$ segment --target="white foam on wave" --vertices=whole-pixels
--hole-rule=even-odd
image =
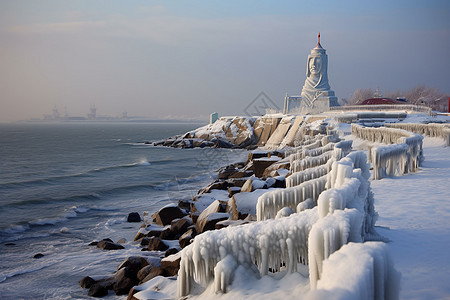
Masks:
[[[105,222],[105,226],[108,227],[116,224],[120,224],[126,222],[126,219],[125,218],[122,218],[118,219],[110,219]]]
[[[144,166],[149,166],[150,164],[150,162],[145,158],[144,158],[139,161],[140,162],[135,163],[135,165]]]
[[[4,230],[1,231],[8,234],[14,234],[23,232],[29,229],[30,228],[28,224],[23,224],[25,225],[14,225]]]
[[[0,273],[0,283],[3,282],[9,278],[20,275],[37,271],[53,265],[61,261],[62,260],[55,260],[49,262],[38,265],[30,265],[35,267],[33,267],[24,269],[12,270],[8,269],[4,272]]]
[[[69,233],[70,231],[67,227],[63,227],[60,229],[60,233]]]
[[[75,211],[73,212],[80,213],[84,213],[90,210],[90,208],[89,207],[79,206],[74,206],[71,208]]]
[[[68,218],[59,217],[57,218],[46,218],[40,219],[33,221],[29,222],[30,225],[35,225],[33,226],[39,225],[37,226],[51,225],[55,225],[58,223],[65,221]]]

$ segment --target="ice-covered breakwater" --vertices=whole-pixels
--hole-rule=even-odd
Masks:
[[[321,277],[324,260],[348,242],[359,242],[376,235],[373,226],[377,217],[373,207],[373,199],[368,180],[368,168],[365,155],[361,150],[350,154],[338,161],[334,162],[329,176],[308,181],[322,180],[331,188],[320,194],[317,206],[283,218],[273,219],[235,227],[229,227],[216,231],[210,231],[196,237],[193,242],[182,251],[178,281],[178,296],[184,296],[188,294],[194,281],[204,286],[213,281],[216,292],[226,292],[240,266],[253,271],[254,276],[258,277],[284,268],[289,272],[294,272],[298,263],[309,265],[311,289],[315,289]],[[373,289],[385,289],[380,284]],[[385,265],[388,270],[392,269],[392,265]],[[378,294],[384,291],[372,291]]]
[[[450,146],[450,124],[441,124],[431,123],[427,124],[413,123],[388,123],[384,125],[390,128],[394,128],[406,130],[412,132],[423,135],[426,135],[432,137],[438,137],[443,138],[446,142],[447,146]]]
[[[380,179],[387,176],[399,176],[411,172],[416,172],[423,159],[422,148],[423,136],[402,129],[381,127],[379,128],[369,127],[365,127],[355,124],[351,125],[352,134],[357,137],[375,143],[389,144],[387,145],[374,144],[369,146],[369,161],[371,161],[374,169],[374,179]]]
[[[286,188],[267,192],[258,198],[256,210],[258,220],[264,220],[274,218],[282,207],[289,207],[294,211],[300,212],[304,207],[304,205],[297,206],[309,198],[315,205],[319,196],[326,188],[328,179],[327,175],[331,170],[332,164],[347,154],[351,148],[352,141],[342,141],[337,143],[328,143],[321,147],[306,150],[299,146],[297,153],[292,153],[289,157],[292,165],[290,165],[292,174],[286,178]],[[319,142],[328,141],[328,139],[322,139],[318,136]],[[297,159],[303,157],[303,159]]]

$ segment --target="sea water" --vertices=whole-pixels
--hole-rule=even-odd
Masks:
[[[232,162],[245,160],[246,152],[242,150],[201,148],[193,149],[181,149],[151,146],[144,142],[162,139],[194,129],[204,124],[134,123],[130,122],[112,123],[48,123],[0,124],[0,299],[51,299],[87,298],[87,291],[78,287],[78,281],[85,276],[112,274],[120,262],[130,255],[160,255],[140,251],[140,246],[132,240],[141,223],[127,223],[126,218],[129,212],[155,212],[164,205],[193,197],[200,188],[215,179],[217,168]],[[88,245],[89,242],[111,237],[115,241],[125,237],[124,250],[104,251]],[[42,258],[32,258],[37,253],[44,254]],[[111,291],[108,298],[116,298]]]

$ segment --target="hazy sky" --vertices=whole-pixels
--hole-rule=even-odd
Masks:
[[[284,94],[299,94],[305,79],[306,57],[317,42],[317,32],[321,32],[321,44],[327,51],[329,59],[328,74],[331,87],[339,98],[349,98],[355,89],[380,87],[381,91],[405,90],[420,84],[438,88],[444,93],[450,93],[450,1],[423,0],[349,1],[261,1],[208,0],[200,1],[28,0],[0,0],[0,122],[36,117],[41,118],[44,113],[50,113],[55,104],[62,113],[65,107],[71,116],[86,116],[91,105],[96,105],[98,114],[116,116],[127,110],[128,114],[155,118],[205,118],[215,110],[221,115],[243,115],[246,108],[262,90],[281,107]]]

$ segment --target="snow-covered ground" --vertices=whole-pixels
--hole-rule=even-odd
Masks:
[[[450,175],[450,147],[445,147],[442,139],[425,137],[423,146],[425,159],[422,166],[418,172],[409,174],[403,176],[372,181],[371,185],[375,196],[375,207],[379,214],[377,225],[383,228],[377,228],[378,232],[391,240],[389,247],[396,269],[402,273],[400,299],[450,299],[450,259],[449,255],[450,243],[450,193],[449,189]]]

